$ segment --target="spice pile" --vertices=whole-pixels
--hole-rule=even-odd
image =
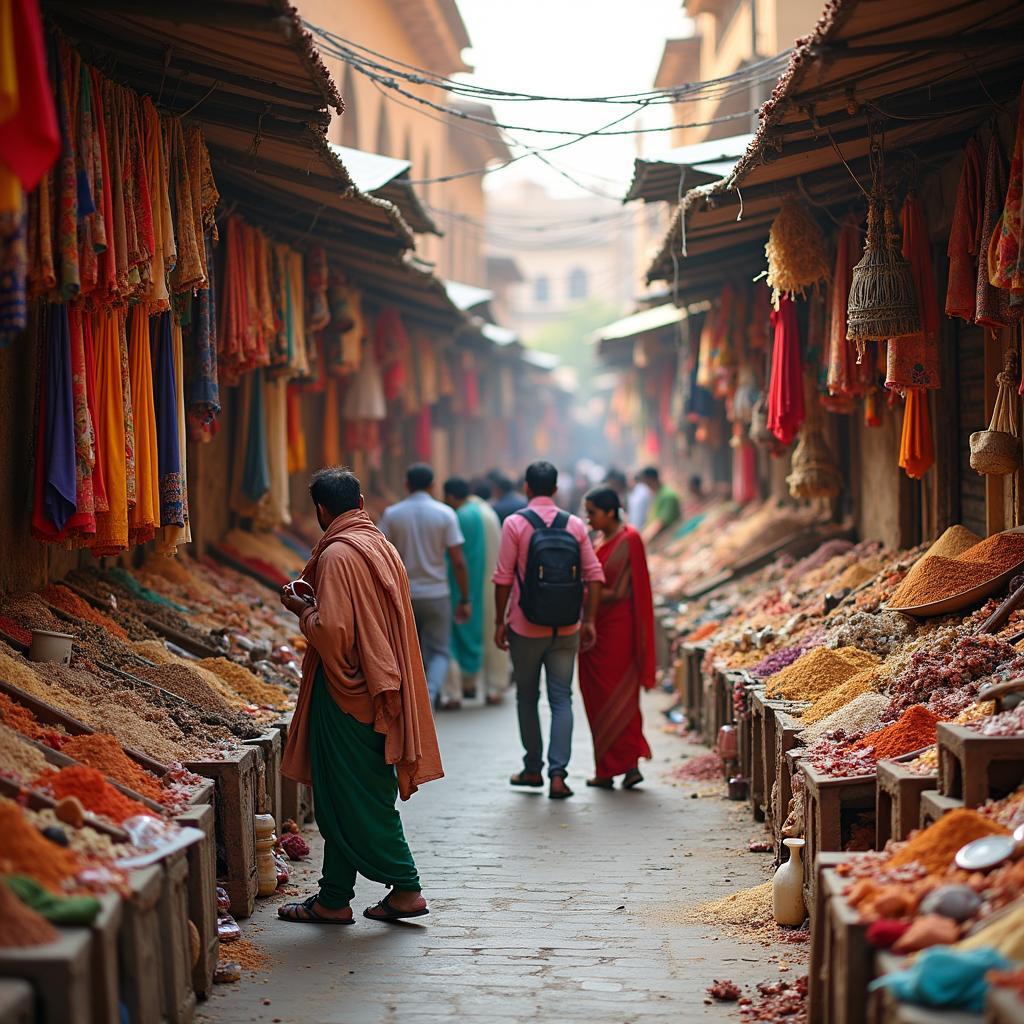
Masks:
[[[153,812],[143,805],[125,796],[107,782],[99,771],[85,765],[74,765],[55,770],[46,770],[35,779],[37,787],[51,791],[59,801],[72,796],[77,798],[86,810],[96,815],[104,817],[117,824],[137,815],[153,816]]]
[[[129,789],[158,803],[165,799],[165,794],[158,780],[129,758],[116,738],[110,734],[96,733],[89,735],[82,735],[69,738],[61,747],[63,753],[88,766],[95,769]]]
[[[877,656],[852,647],[836,648],[816,647],[803,655],[791,665],[772,676],[767,682],[765,690],[767,696],[797,701],[812,701],[822,696],[827,692],[847,682],[854,676],[879,664]]]
[[[11,948],[30,948],[56,941],[59,933],[44,917],[24,904],[1,879],[0,881],[0,949]]]

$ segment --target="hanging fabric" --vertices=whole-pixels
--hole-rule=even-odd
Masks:
[[[187,383],[186,387],[189,436],[194,441],[209,442],[217,433],[220,402],[216,332],[216,294],[212,279],[213,256],[210,238],[208,233],[204,239],[208,264],[211,269],[211,279],[205,287],[196,292],[192,302],[191,321],[189,325],[186,358]]]
[[[920,330],[912,334],[888,339],[887,349],[886,387],[902,392],[910,388],[936,388],[940,386],[938,348],[939,310],[933,275],[926,212],[921,201],[913,192],[905,198],[900,217],[902,234],[902,255],[910,264],[919,312]]]
[[[909,388],[906,394],[898,464],[911,479],[921,479],[935,462],[934,445],[928,403],[927,391],[922,388]]]
[[[291,523],[288,474],[287,397],[287,379],[280,378],[265,380],[264,388],[267,446],[268,490],[260,506],[258,520],[260,527],[274,528]]]
[[[1018,102],[1016,135],[1012,151],[1008,185],[1001,217],[992,234],[990,248],[986,254],[989,279],[993,286],[1009,291],[1020,300],[1024,302],[1024,207],[1024,108],[1024,85],[1022,85],[1021,95]]]
[[[768,390],[768,408],[767,427],[782,444],[787,445],[791,443],[804,419],[805,412],[804,405],[802,361],[795,303],[788,295],[784,294],[779,297],[779,305],[772,313],[772,322],[774,330],[770,384]]]
[[[330,377],[326,380],[322,443],[323,463],[328,467],[341,465],[343,461],[341,446],[342,433],[341,404],[339,396],[340,381]]]
[[[93,316],[93,335],[95,352],[97,417],[99,439],[97,461],[102,471],[106,491],[107,509],[97,513],[97,526],[92,551],[96,557],[116,554],[128,547],[128,513],[126,431],[122,385],[119,314],[115,312],[100,312]]]
[[[302,401],[299,389],[292,384],[287,390],[287,470],[289,475],[306,471],[308,462],[306,439],[302,419]]]
[[[270,489],[270,471],[267,447],[266,413],[262,370],[245,376],[243,387],[248,393],[248,417],[244,422],[245,450],[241,487],[242,495],[252,503],[258,502]]]
[[[993,286],[989,278],[988,255],[989,242],[997,227],[1005,194],[1005,167],[997,134],[993,132],[989,143],[986,164],[982,217],[979,232],[979,252],[976,289],[976,321],[980,326],[995,329],[1008,326],[1015,320],[1010,308],[1010,293]]]
[[[860,398],[873,386],[873,374],[870,360],[860,358],[855,344],[847,336],[847,309],[853,268],[861,256],[862,236],[858,217],[851,212],[846,217],[840,227],[836,245],[836,257],[829,296],[827,389],[831,395],[841,398]]]
[[[167,155],[165,149],[164,134],[155,108],[150,97],[144,97],[141,102],[146,165],[154,236],[154,255],[151,268],[151,278],[146,300],[150,313],[167,311],[170,307],[168,276],[174,268],[177,256],[170,202]]]
[[[154,408],[158,462],[159,526],[183,527],[184,523],[184,490],[178,432],[177,401],[173,344],[170,313],[162,313],[149,319],[153,382]]]
[[[982,212],[984,203],[984,174],[981,149],[976,139],[971,138],[966,145],[947,247],[949,266],[945,311],[947,316],[959,318],[969,323],[974,323],[977,299],[979,244]]]
[[[160,496],[159,487],[160,473],[156,415],[153,385],[153,373],[148,318],[141,305],[135,305],[130,312],[128,348],[131,398],[135,438],[136,499],[129,518],[131,544],[141,544],[151,540],[160,524]]]

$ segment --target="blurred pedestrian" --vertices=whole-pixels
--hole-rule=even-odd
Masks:
[[[397,549],[408,572],[413,607],[431,700],[436,704],[440,698],[448,670],[453,614],[448,565],[450,561],[456,593],[454,621],[466,622],[472,614],[468,571],[463,549],[464,540],[455,512],[430,494],[434,479],[433,469],[425,464],[414,464],[406,472],[407,499],[387,508],[381,519],[380,529]]]
[[[682,513],[680,498],[677,492],[661,480],[659,470],[653,466],[649,466],[642,470],[640,476],[652,493],[650,511],[645,525],[641,528],[643,541],[648,544],[677,525],[681,521]]]
[[[516,490],[512,481],[502,473],[495,471],[490,476],[493,489],[492,507],[502,523],[513,513],[527,506],[527,499],[523,494]]]
[[[634,479],[634,484],[629,493],[626,506],[628,520],[638,531],[643,531],[647,523],[649,516],[653,492],[641,473],[637,473]]]
[[[623,775],[622,788],[633,788],[643,780],[638,763],[640,758],[651,759],[651,751],[645,738],[639,700],[640,688],[651,689],[655,686],[655,668],[653,600],[643,541],[637,529],[621,520],[621,499],[612,488],[599,487],[588,493],[584,502],[590,526],[600,535],[595,551],[606,575],[596,616],[596,644],[580,653],[580,684],[593,741],[596,772],[587,785],[611,790],[615,778]]]

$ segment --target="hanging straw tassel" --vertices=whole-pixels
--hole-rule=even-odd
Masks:
[[[1021,447],[1017,431],[1015,354],[1009,352],[1003,369],[997,376],[998,391],[988,430],[975,432],[970,435],[970,465],[981,475],[1004,475],[1015,472],[1021,465]]]
[[[910,262],[902,256],[891,205],[880,195],[880,183],[876,183],[869,205],[867,239],[864,254],[853,270],[847,309],[847,337],[861,347],[866,341],[880,341],[915,334],[921,330],[921,320]]]

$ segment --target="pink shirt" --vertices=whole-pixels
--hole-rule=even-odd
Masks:
[[[507,585],[512,587],[508,608],[508,623],[511,630],[521,636],[538,638],[551,636],[552,628],[529,623],[519,605],[519,587],[517,577],[525,574],[529,543],[535,528],[521,515],[512,514],[504,521],[497,564],[492,581],[498,585]],[[570,516],[567,528],[580,545],[583,582],[604,582],[603,568],[594,551],[585,526],[577,516]],[[560,511],[551,497],[535,497],[528,506],[549,526]],[[569,635],[579,630],[579,625],[558,628],[558,635]]]

